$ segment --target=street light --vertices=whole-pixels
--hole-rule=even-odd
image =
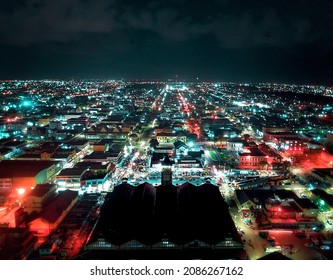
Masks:
[[[17,203],[18,201],[19,205],[21,205],[23,196],[25,192],[25,189],[23,188],[20,188],[16,189],[18,194],[18,198]]]
[[[25,193],[25,189],[24,188],[21,188],[17,189],[18,196],[19,195],[21,196]]]

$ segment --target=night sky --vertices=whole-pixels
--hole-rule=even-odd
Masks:
[[[333,85],[333,0],[327,0],[155,0],[0,0],[0,79],[87,78],[168,79],[177,76],[181,79],[192,79],[197,77],[201,80],[245,82],[276,82],[326,84]]]

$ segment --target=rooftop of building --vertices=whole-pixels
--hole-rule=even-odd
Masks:
[[[26,177],[30,177],[35,176],[42,171],[48,168],[49,168],[57,163],[56,161],[40,160],[4,160],[0,162],[0,178]]]
[[[235,193],[239,202],[242,204],[248,201],[252,201],[256,200],[261,203],[265,203],[268,199],[272,200],[278,200],[276,199],[283,200],[290,199],[294,201],[301,207],[305,209],[318,209],[318,207],[308,199],[306,198],[299,198],[293,191],[287,190],[255,190],[251,189],[253,190],[236,190]],[[295,208],[298,211],[300,211],[299,207],[296,204]]]
[[[84,159],[84,160],[91,159],[107,159],[108,156],[110,156],[110,154],[106,152],[99,151],[95,151],[90,154],[85,156]]]
[[[87,171],[87,173],[86,171],[82,177],[82,180],[96,180],[105,179],[107,175],[107,173],[106,172],[100,173],[96,173],[89,171]]]
[[[57,187],[53,184],[39,184],[35,186],[35,188],[27,195],[30,197],[34,196],[38,197],[42,197],[47,193],[53,189],[55,190],[56,188]]]
[[[74,191],[66,190],[64,191],[59,193],[55,199],[50,203],[42,213],[40,216],[40,218],[49,222],[52,223],[56,222],[63,213],[63,211],[67,209],[72,202],[72,201],[78,197],[78,192]]]
[[[26,144],[26,142],[24,141],[15,140],[11,140],[11,141],[6,142],[5,146],[10,147],[15,147],[20,146]]]
[[[242,138],[232,138],[234,139],[230,138],[227,140],[227,143],[242,143],[243,145],[244,141]]]
[[[157,137],[161,136],[170,137],[175,137],[178,135],[176,133],[168,132],[160,132],[156,134]]]
[[[24,153],[16,157],[18,159],[23,159],[21,160],[28,159],[36,159],[36,160],[41,158],[41,153],[36,151],[37,152],[34,152]],[[26,163],[26,160],[25,161]]]
[[[332,207],[333,207],[333,195],[329,194],[324,190],[320,189],[313,189],[315,190],[310,191],[314,194],[318,196],[322,199],[328,204]]]
[[[298,137],[300,136],[298,134],[294,132],[287,131],[285,132],[267,132],[265,133],[270,135],[277,136],[282,136],[280,137],[288,136],[293,137],[291,136]]]
[[[73,146],[80,146],[89,144],[89,140],[81,139],[75,139],[71,140],[65,143],[68,145]]]
[[[124,183],[115,187],[114,191],[106,196],[104,205],[101,210],[101,216],[91,238],[88,243],[94,242],[99,238],[105,238],[105,240],[113,244],[123,244],[131,240],[136,240],[144,244],[154,244],[161,241],[166,238],[176,244],[185,244],[193,240],[200,240],[209,244],[216,244],[229,238],[241,243],[241,239],[235,227],[227,206],[221,195],[217,186],[207,183],[200,186],[195,186],[189,183],[176,186],[169,184],[155,187],[147,183],[142,184],[135,187],[127,183]]]
[[[259,156],[263,157],[264,156],[268,156],[259,149],[257,148],[250,148],[249,150],[250,152],[243,153],[239,153],[240,156]]]
[[[4,148],[0,148],[0,154],[4,155],[13,151],[13,149],[9,148],[8,148],[2,147]]]
[[[56,176],[58,177],[77,176],[81,176],[86,172],[87,168],[81,167],[83,168],[70,168],[62,169],[60,173]]]
[[[188,146],[182,141],[178,140],[173,143],[175,144],[173,144],[176,149],[179,149],[181,147],[188,148]]]
[[[86,161],[82,162],[78,162],[74,167],[75,168],[85,168],[93,170],[107,170],[110,166],[111,170],[113,166],[114,168],[114,164],[113,163],[103,164],[100,162],[93,162]]]
[[[315,168],[311,171],[314,173],[315,173],[320,176],[324,177],[328,176],[329,177],[333,177],[333,168]]]

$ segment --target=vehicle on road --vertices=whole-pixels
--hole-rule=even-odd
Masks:
[[[267,237],[267,241],[271,242],[275,241],[275,237],[273,236],[269,236],[271,237]]]
[[[268,231],[259,231],[259,236],[262,238],[266,239],[268,237],[269,233]]]
[[[320,231],[324,229],[326,227],[322,224],[317,226],[316,226],[311,229],[314,231]]]
[[[296,236],[296,237],[301,238],[305,238],[306,236],[306,235],[305,231],[301,230],[296,230],[298,231],[294,231],[294,232]]]
[[[311,238],[312,242],[316,245],[320,245],[320,242],[317,237],[313,236]]]
[[[314,244],[310,242],[309,243],[305,243],[305,246],[309,248],[313,248],[314,246]]]
[[[279,245],[275,245],[273,246],[269,244],[268,243],[265,247],[265,252],[271,252],[282,251],[283,248]]]

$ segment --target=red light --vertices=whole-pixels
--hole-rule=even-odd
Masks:
[[[279,206],[278,211],[281,212],[281,208]]]

